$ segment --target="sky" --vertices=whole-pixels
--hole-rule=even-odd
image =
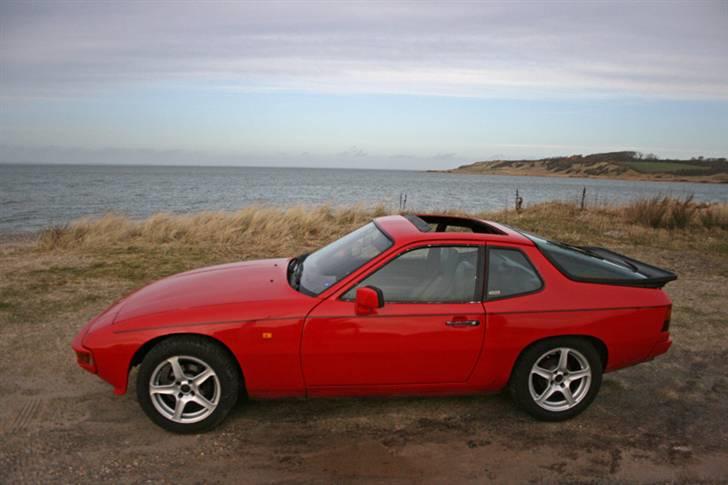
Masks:
[[[618,150],[635,150],[664,157],[728,156],[728,1],[539,2],[415,1],[259,2],[85,2],[0,0],[0,163],[102,163],[297,166],[409,169],[448,168],[478,160],[539,157]]]

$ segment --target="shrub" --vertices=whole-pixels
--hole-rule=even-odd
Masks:
[[[704,227],[709,229],[716,228],[726,230],[728,230],[728,205],[724,204],[712,204],[698,211],[698,215],[700,222]]]
[[[653,228],[659,228],[671,230],[703,227],[707,229],[728,229],[728,204],[723,203],[705,204],[698,204],[694,202],[692,194],[682,199],[664,196],[660,196],[638,200],[627,205],[622,208],[625,220],[629,223],[634,223]]]

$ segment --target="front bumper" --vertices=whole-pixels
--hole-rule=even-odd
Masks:
[[[123,394],[127,391],[129,366],[134,354],[141,344],[132,337],[126,338],[112,332],[112,325],[115,315],[114,311],[107,311],[92,320],[83,327],[73,339],[71,346],[75,354],[77,364],[83,369],[96,375],[113,386],[115,394]]]
[[[83,339],[88,330],[88,325],[79,332],[73,340],[71,346],[76,356],[77,364],[82,368],[90,372],[96,374],[97,372],[96,363],[91,351],[83,346]]]

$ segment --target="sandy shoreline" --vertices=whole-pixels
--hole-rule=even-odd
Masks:
[[[0,244],[25,243],[34,241],[39,235],[40,231],[18,232],[5,232],[0,230]]]

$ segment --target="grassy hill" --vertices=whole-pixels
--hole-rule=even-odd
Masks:
[[[505,160],[479,161],[446,171],[450,173],[465,173],[499,175],[524,175],[547,176],[591,177],[624,179],[728,183],[728,162],[725,158],[717,159],[693,159],[689,160],[667,159],[657,159],[652,156],[644,157],[635,151],[624,151],[584,155],[576,155],[529,160]]]

